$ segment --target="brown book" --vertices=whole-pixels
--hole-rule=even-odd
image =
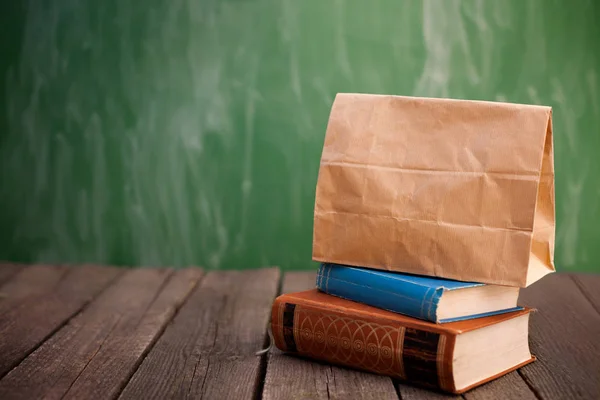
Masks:
[[[528,345],[528,323],[530,308],[504,314],[440,325],[401,315],[325,294],[316,290],[281,295],[275,300],[272,310],[272,329],[276,346],[283,351],[310,358],[398,378],[412,383],[453,393],[461,393],[512,371],[534,360]]]

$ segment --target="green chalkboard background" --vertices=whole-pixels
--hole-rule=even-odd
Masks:
[[[319,160],[329,109],[336,92],[362,92],[494,100],[551,105],[554,109],[556,165],[557,233],[556,265],[561,270],[600,270],[600,3],[593,1],[514,0],[510,1],[210,0],[34,0],[2,2],[0,77],[1,186],[0,201],[0,259],[30,262],[90,262],[123,265],[201,265],[207,268],[250,268],[273,264],[286,268],[311,268],[312,213]]]

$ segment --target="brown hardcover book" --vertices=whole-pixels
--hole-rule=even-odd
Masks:
[[[419,385],[458,394],[510,372],[534,360],[528,345],[528,322],[530,309],[504,314],[440,325],[401,315],[325,294],[316,290],[281,295],[275,300],[272,310],[272,329],[276,346],[283,351],[310,358],[398,378]]]

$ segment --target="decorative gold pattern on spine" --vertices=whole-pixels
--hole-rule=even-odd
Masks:
[[[403,355],[403,345],[405,332],[406,328],[402,326],[398,328],[398,333],[397,345],[395,355],[398,361],[398,365],[399,367],[398,372],[401,379],[406,379],[404,368]]]
[[[281,345],[285,346],[284,334],[283,319],[283,315],[285,307],[285,302],[281,302],[279,305],[278,312],[277,311],[278,317],[278,323],[277,328],[275,333],[274,331],[274,335],[277,335],[277,342],[283,344]],[[286,350],[288,350],[287,347],[286,345]]]
[[[451,388],[447,388],[447,381],[448,377],[446,375],[447,370],[445,365],[446,345],[447,339],[446,335],[440,335],[437,350],[437,356],[436,360],[437,364],[438,380],[439,386],[443,389],[448,390]]]

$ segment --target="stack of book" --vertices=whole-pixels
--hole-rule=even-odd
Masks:
[[[317,275],[316,289],[297,293],[286,294],[277,298],[273,306],[272,327],[276,346],[282,350],[315,359],[399,378],[413,383],[454,393],[461,393],[533,361],[528,345],[528,325],[529,309],[517,306],[519,288],[473,283],[323,263]]]
[[[314,208],[313,259],[321,263],[314,290],[282,295],[273,304],[271,324],[276,346],[284,351],[327,362],[382,374],[452,393],[461,393],[535,360],[528,347],[529,308],[517,305],[519,291],[554,271],[554,174],[551,107],[473,101],[356,94],[338,94],[331,109],[321,160]]]

